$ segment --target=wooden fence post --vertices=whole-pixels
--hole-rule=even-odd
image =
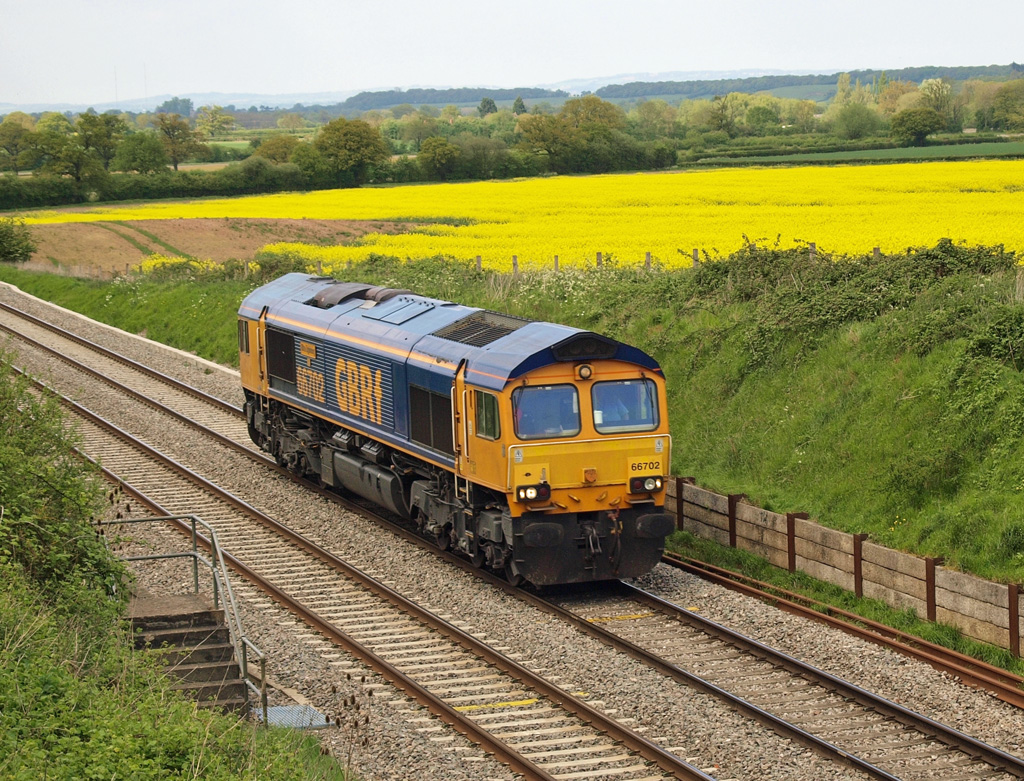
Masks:
[[[935,623],[937,614],[936,605],[935,582],[935,567],[943,562],[942,557],[925,557],[925,564],[926,570],[925,575],[927,620]]]
[[[323,276],[322,264],[322,260],[318,259],[316,264],[317,270],[317,275],[319,276]]]
[[[482,269],[482,259],[480,255],[476,255],[476,269],[479,273]]]
[[[809,242],[809,255],[810,261],[814,261],[816,257],[816,242]]]
[[[863,574],[862,570],[863,554],[863,541],[868,538],[868,534],[853,534],[854,577],[854,587],[855,595],[859,598],[863,596]]]
[[[880,259],[880,247],[876,246],[873,249],[873,256],[875,261],[881,260]]]
[[[1009,627],[1009,650],[1019,659],[1021,655],[1020,639],[1019,612],[1019,597],[1020,589],[1018,584],[1012,583],[1008,585]]]
[[[676,504],[676,529],[680,531],[684,530],[685,514],[685,497],[684,499],[685,484],[694,485],[697,480],[693,477],[675,477]]]
[[[597,252],[596,259],[596,264],[599,269],[602,267],[602,260],[603,262],[602,252]]]
[[[651,267],[651,252],[647,250],[645,257],[645,269],[650,271]]]
[[[556,253],[556,255],[554,255],[554,272],[558,274],[559,268],[559,257]]]
[[[518,276],[518,259],[517,255],[512,255],[512,270],[513,276]]]
[[[738,502],[742,499],[746,498],[744,494],[728,494],[728,504],[729,542],[731,547],[736,548],[737,544],[737,527],[736,511]]]
[[[693,258],[692,267],[696,268],[700,266],[699,252],[697,248],[694,248],[692,252],[692,260]]]

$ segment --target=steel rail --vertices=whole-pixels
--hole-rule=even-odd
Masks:
[[[698,781],[714,781],[711,777],[614,720],[582,700],[556,686],[467,633],[428,611],[230,493],[207,481],[196,473],[137,439],[110,422],[36,380],[37,385],[56,395],[73,412],[142,451],[202,489],[247,515],[314,557],[359,583],[404,613],[410,615],[526,686],[537,691],[595,729],[606,734],[676,778]],[[326,636],[336,642],[459,731],[526,777],[553,781],[553,777],[509,746],[433,695],[424,687],[265,579],[225,550],[224,556],[233,569]],[[156,512],[171,513],[150,500],[134,487],[104,470],[125,489]],[[205,546],[209,547],[209,539],[197,534]]]
[[[1024,709],[1024,678],[985,662],[933,643],[848,611],[734,572],[667,552],[662,559],[664,563],[745,595],[769,602],[780,609],[824,624],[928,664],[939,670],[957,676],[966,684],[989,691],[1003,701]]]
[[[7,303],[0,302],[0,309],[28,321],[37,326],[57,334],[62,337],[93,350],[113,360],[120,362],[186,393],[190,394],[224,410],[244,417],[243,411],[237,406],[204,392],[168,375],[162,373],[124,355],[89,340],[68,330],[23,311]]]

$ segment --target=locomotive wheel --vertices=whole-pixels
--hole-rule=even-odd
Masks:
[[[448,551],[451,547],[451,537],[447,527],[444,527],[435,534],[435,541],[439,549],[443,551]]]
[[[478,545],[474,553],[471,555],[470,560],[474,567],[478,568],[482,568],[486,561],[486,554],[483,546]]]
[[[518,586],[522,584],[524,580],[522,576],[514,570],[514,565],[511,560],[506,563],[504,572],[506,580],[513,586]]]

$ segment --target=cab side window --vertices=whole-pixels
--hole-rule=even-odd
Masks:
[[[493,394],[475,390],[475,420],[476,436],[486,439],[495,440],[500,437],[500,426],[498,404],[498,399]]]

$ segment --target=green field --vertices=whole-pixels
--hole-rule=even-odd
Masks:
[[[954,144],[852,151],[795,153],[780,155],[759,155],[740,157],[713,157],[700,159],[699,165],[791,164],[809,163],[888,162],[981,158],[1009,158],[1024,157],[1024,141],[1008,142],[987,142],[972,144]]]

